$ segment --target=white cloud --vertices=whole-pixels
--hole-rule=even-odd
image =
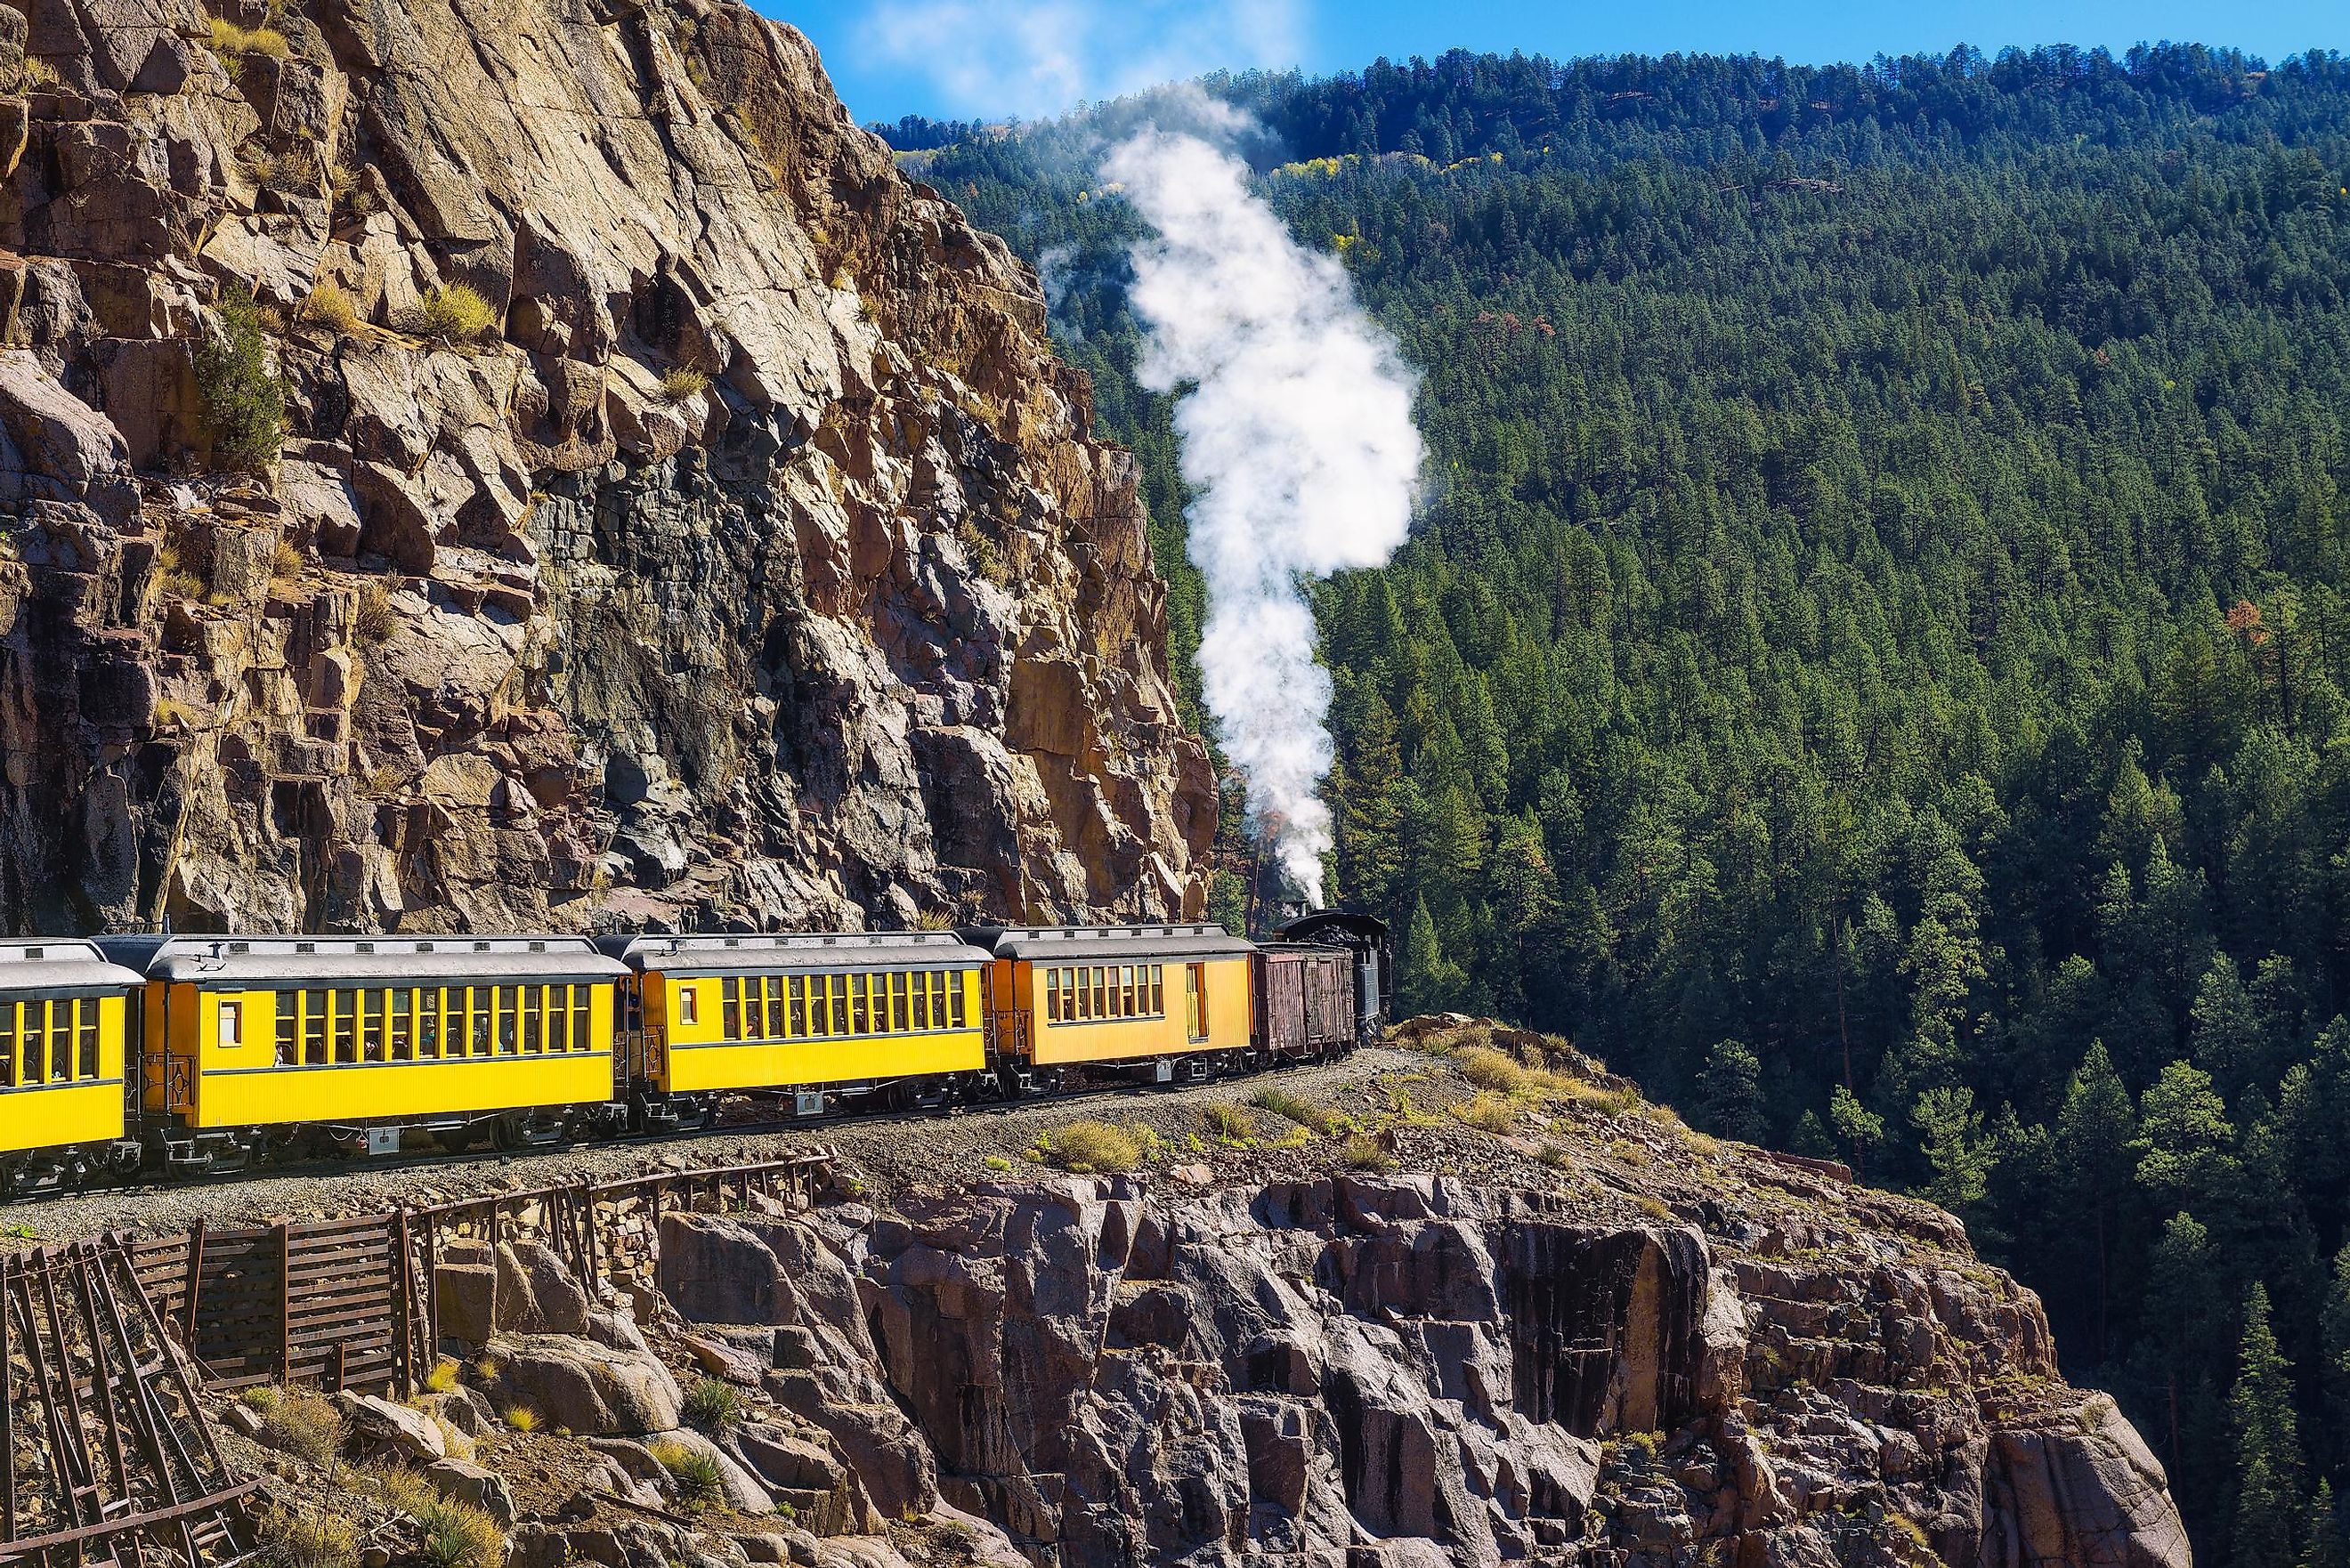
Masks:
[[[1100,100],[1219,68],[1284,67],[1297,64],[1301,52],[1298,0],[1135,0],[1128,5],[1090,0],[879,0],[848,46],[860,65],[889,67],[922,74],[939,88],[951,113],[989,118],[1044,119],[1069,110],[1081,99]]]

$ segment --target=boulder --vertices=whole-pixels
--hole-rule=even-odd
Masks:
[[[491,1350],[500,1367],[501,1391],[535,1410],[545,1424],[584,1435],[637,1434],[670,1430],[679,1424],[683,1397],[669,1369],[650,1355],[610,1349],[583,1339],[539,1336],[497,1340]]]
[[[444,1459],[424,1466],[423,1474],[445,1498],[479,1507],[501,1526],[512,1525],[515,1517],[515,1501],[504,1477],[464,1459]]]
[[[345,1392],[335,1398],[349,1425],[351,1446],[362,1454],[389,1455],[410,1460],[437,1460],[449,1456],[447,1438],[438,1422],[422,1411],[373,1396]]]

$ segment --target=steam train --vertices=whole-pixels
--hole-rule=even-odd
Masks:
[[[1386,928],[1368,918],[1327,910],[1291,922],[1263,944],[1190,924],[772,935],[328,937],[179,935],[0,941],[0,1195],[143,1174],[192,1175],[286,1159],[395,1154],[426,1138],[451,1151],[703,1127],[730,1096],[767,1096],[803,1118],[872,1108],[935,1109],[1117,1083],[1192,1081],[1324,1056],[1351,1046],[1385,1015],[1388,968]]]

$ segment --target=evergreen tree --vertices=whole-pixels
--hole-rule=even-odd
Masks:
[[[1954,1211],[1969,1210],[1985,1196],[1989,1178],[1998,1158],[1994,1143],[1983,1136],[1981,1115],[1975,1111],[1972,1090],[1961,1086],[1928,1090],[1914,1104],[1910,1120],[1919,1135],[1921,1153],[1931,1174],[1920,1191],[1930,1201]]]
[[[1760,1082],[1762,1062],[1741,1040],[1724,1039],[1712,1045],[1700,1078],[1699,1108],[1700,1124],[1706,1131],[1721,1137],[1752,1143],[1762,1142],[1768,1132]]]
[[[2239,1371],[2230,1403],[2237,1482],[2230,1541],[2231,1568],[2293,1568],[2298,1560],[2293,1539],[2305,1506],[2302,1496],[2303,1465],[2293,1404],[2292,1367],[2280,1351],[2272,1324],[2269,1295],[2264,1286],[2255,1282],[2248,1294],[2239,1347]]]
[[[2137,1116],[2127,1090],[2117,1076],[2101,1041],[2095,1041],[2068,1085],[2057,1122],[2053,1147],[2060,1192],[2069,1210],[2090,1220],[2096,1308],[2094,1355],[2102,1363],[2108,1352],[2108,1255],[2110,1238],[2119,1220],[2118,1207],[2128,1193],[2137,1161],[2131,1147],[2137,1132]]]

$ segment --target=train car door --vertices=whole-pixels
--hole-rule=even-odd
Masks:
[[[1186,966],[1186,1016],[1189,1039],[1195,1042],[1205,1040],[1208,1035],[1208,1012],[1204,963],[1191,963]]]

